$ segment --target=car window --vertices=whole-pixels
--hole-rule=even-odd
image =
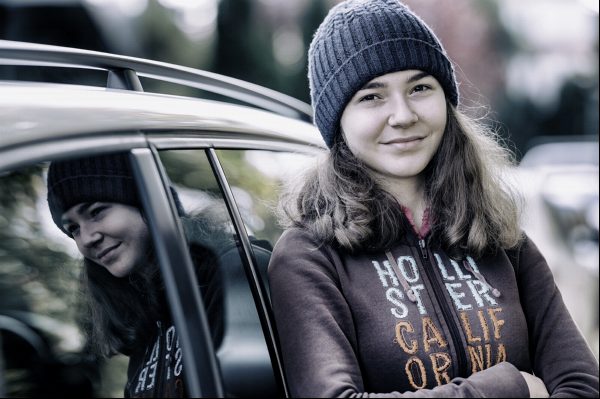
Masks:
[[[173,237],[165,236],[165,227],[152,222],[157,217],[145,209],[140,192],[151,192],[147,177],[141,191],[128,152],[121,152],[52,160],[0,174],[0,362],[0,396],[25,397],[78,395],[83,397],[164,396],[183,396],[186,391],[183,355],[198,353],[180,344],[180,327],[189,329],[187,322],[176,327],[171,312],[173,296],[167,295],[168,284],[163,278],[163,260],[159,261],[160,254],[154,247],[155,240],[170,241]],[[176,205],[177,216],[189,237],[188,244],[200,293],[209,316],[210,331],[216,345],[226,337],[218,326],[222,317],[221,280],[218,273],[219,251],[232,253],[228,248],[236,248],[231,227],[219,216],[209,219],[194,218],[184,210],[180,198],[184,199],[189,210],[200,199],[195,190],[191,196],[184,185],[167,184]],[[173,293],[181,298],[196,298],[188,292],[178,282]],[[199,330],[190,330],[192,347],[205,338]],[[214,192],[216,186],[206,183],[207,193]],[[193,313],[195,308],[187,303],[186,310]],[[214,215],[218,215],[218,206],[211,206]]]
[[[202,295],[222,378],[223,388],[226,396],[260,396],[269,397],[278,395],[272,363],[244,266],[242,246],[229,213],[221,188],[214,174],[205,150],[165,150],[159,152],[161,161],[170,180],[178,195],[180,203],[187,216],[181,220],[189,246],[191,258],[198,264],[196,269],[202,290]],[[270,254],[269,250],[255,245],[254,255],[259,267],[266,268]]]
[[[283,231],[277,220],[276,213],[277,202],[283,184],[296,176],[316,161],[315,155],[278,151],[254,150],[218,150],[218,155],[247,229],[249,233],[270,247],[276,243]]]
[[[12,397],[65,396],[69,395],[107,397],[123,397],[129,359],[120,353],[104,360],[92,354],[90,341],[86,339],[86,328],[94,328],[87,316],[86,301],[81,279],[83,266],[82,256],[73,240],[55,225],[48,207],[46,180],[49,162],[44,162],[0,174],[0,339],[1,349],[0,356],[3,396]]]

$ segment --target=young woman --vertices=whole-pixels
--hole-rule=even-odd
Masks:
[[[276,245],[269,266],[271,295],[287,379],[293,397],[361,396],[392,397],[503,397],[598,396],[598,364],[565,307],[544,258],[519,228],[517,199],[501,179],[511,159],[489,131],[458,111],[459,94],[453,68],[444,49],[430,28],[398,0],[347,0],[332,8],[313,38],[309,52],[309,78],[315,121],[330,150],[327,157],[281,198],[282,220],[288,228]]]
[[[90,349],[101,358],[121,353],[130,357],[125,397],[184,397],[182,352],[175,327],[171,318],[146,219],[143,213],[127,155],[119,153],[51,163],[48,174],[48,203],[54,222],[66,234],[73,239],[84,258],[82,273],[82,294],[88,307],[83,321]],[[217,346],[221,333],[220,296],[217,253],[231,239],[206,217],[192,217],[184,213],[176,193],[172,190],[189,243],[214,340]]]

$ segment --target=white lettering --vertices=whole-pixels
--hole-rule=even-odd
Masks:
[[[491,297],[488,293],[490,289],[488,285],[478,280],[472,280],[466,282],[474,296],[478,306],[480,308],[484,306],[483,299],[486,299],[489,304],[493,306],[497,306],[497,303],[495,299]],[[476,288],[475,286],[476,285],[480,288]]]
[[[142,388],[143,386],[144,388],[147,372],[147,367],[144,367],[140,373],[139,377],[138,378],[138,383],[135,390],[135,393],[139,393]]]
[[[458,292],[454,290],[462,288],[462,283],[446,283],[446,288],[453,300],[455,305],[458,310],[468,310],[472,309],[472,304],[466,304],[461,303],[460,298],[466,297],[464,292]]]
[[[411,286],[411,289],[415,295],[415,296],[417,300],[417,305],[419,312],[420,315],[426,315],[427,313],[426,309],[422,302],[421,293],[425,288],[423,284],[417,284],[419,285],[415,285]]]
[[[451,259],[451,263],[457,275],[460,280],[466,280],[471,279],[471,275],[469,274],[464,275],[460,267],[460,266],[456,261],[452,260]]]
[[[384,261],[382,265],[386,268],[384,270],[377,261],[371,261],[376,270],[383,286],[384,287],[388,287],[388,283],[387,278],[391,279],[391,286],[398,286],[399,284],[398,280],[390,265],[388,261]]]
[[[438,267],[439,268],[441,273],[444,280],[452,281],[456,280],[454,276],[449,276],[447,271],[439,254],[435,253],[434,252],[434,256],[436,260]]]
[[[165,335],[166,335],[166,347],[167,351],[171,351],[174,337],[175,337],[175,328],[176,327],[172,326],[168,328]]]
[[[154,363],[149,367],[150,373],[148,373],[148,378],[150,378],[150,382],[149,383],[146,387],[147,390],[153,389],[155,384],[156,373],[157,363]]]
[[[419,279],[419,275],[416,262],[414,258],[410,256],[403,256],[398,259],[399,268],[401,272],[407,281],[411,283],[416,283]],[[409,274],[407,270],[407,265],[409,268],[411,273]]]
[[[390,309],[394,317],[402,319],[406,317],[408,313],[408,310],[406,306],[400,299],[404,299],[404,294],[400,289],[391,287],[386,292],[386,298],[393,304],[398,307]]]
[[[176,361],[175,367],[174,370],[174,375],[177,377],[181,374],[182,368],[183,367],[182,362],[182,350],[179,348],[178,348],[175,355]]]
[[[154,345],[150,356],[147,362],[146,361],[146,365],[148,365],[157,361],[158,360],[160,345],[160,338],[157,338]]]

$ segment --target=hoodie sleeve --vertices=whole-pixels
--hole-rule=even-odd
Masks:
[[[297,230],[286,231],[277,243],[271,258],[268,270],[273,308],[288,385],[293,397],[506,397],[528,397],[529,393],[525,380],[513,365],[504,362],[465,378],[456,378],[449,383],[432,389],[424,389],[413,392],[399,392],[369,393],[365,392],[359,364],[356,355],[357,342],[352,314],[342,292],[336,270],[335,263],[340,261],[334,251],[318,247],[305,233]]]
[[[543,380],[551,397],[599,397],[598,363],[567,309],[563,301],[546,261],[533,242],[526,236],[519,252],[516,266],[519,286],[519,293],[529,329],[530,351],[534,373]]]

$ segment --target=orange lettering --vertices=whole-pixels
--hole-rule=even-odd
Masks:
[[[412,355],[416,353],[418,348],[418,344],[416,340],[411,340],[409,346],[404,336],[403,329],[410,333],[415,332],[410,322],[405,321],[401,321],[396,324],[396,340],[397,342],[405,352]]]
[[[405,370],[409,380],[409,382],[414,389],[423,389],[427,384],[427,378],[425,368],[422,360],[414,356],[407,361],[405,368]],[[417,365],[419,372],[417,376],[421,381],[421,385],[417,385],[415,382],[415,377],[413,374],[414,367],[410,367],[413,365]]]
[[[496,313],[502,312],[502,308],[494,308],[492,309],[488,308],[487,311],[492,321],[492,322],[494,329],[494,335],[495,339],[499,339],[501,338],[500,329],[503,324],[504,326],[504,320],[500,319],[497,318]]]
[[[480,342],[482,338],[478,336],[474,337],[472,331],[470,323],[468,316],[466,312],[462,311],[460,315],[463,325],[465,331],[467,336],[467,340],[469,343],[473,343]]]
[[[499,344],[498,347],[497,361],[496,364],[497,364],[501,362],[506,361],[506,350],[504,344]]]
[[[430,344],[436,343],[441,348],[446,347],[447,343],[444,339],[439,331],[432,322],[431,318],[427,317],[423,317],[422,320],[423,342],[425,351],[428,352],[430,351]]]
[[[478,310],[478,317],[483,330],[484,340],[485,342],[489,342],[490,338],[489,333],[489,329],[482,310]]]
[[[482,347],[481,345],[474,347],[469,345],[467,348],[471,359],[472,367],[472,373],[475,373],[484,369],[484,363]]]
[[[430,355],[430,357],[432,364],[433,369],[438,386],[450,382],[450,378],[446,371],[451,365],[451,361],[450,356],[446,353],[435,353]],[[440,364],[439,360],[444,361]]]

